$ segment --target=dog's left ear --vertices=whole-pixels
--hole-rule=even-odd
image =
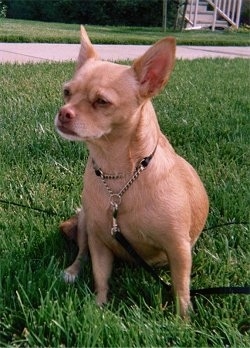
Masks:
[[[91,42],[85,29],[82,25],[81,27],[81,45],[77,63],[77,71],[86,61],[86,60],[91,58],[98,59],[99,56]]]
[[[175,56],[176,42],[173,37],[168,37],[159,41],[145,52],[144,55],[135,60],[132,66],[137,76],[139,83],[139,90],[141,97],[150,98],[157,94],[165,85],[167,83],[174,66],[175,60]]]

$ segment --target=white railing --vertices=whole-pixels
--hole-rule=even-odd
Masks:
[[[185,17],[186,21],[192,26],[190,27],[196,27],[197,25],[197,18],[198,12],[199,0],[189,0],[187,5]]]
[[[215,28],[217,15],[219,15],[223,18],[230,24],[234,27],[239,28],[242,0],[206,0],[208,4],[209,4],[213,7],[214,11],[214,16],[212,28],[214,30]]]
[[[190,28],[198,28],[208,26],[215,30],[215,27],[222,23],[223,19],[226,25],[230,25],[237,28],[239,27],[242,2],[242,0],[189,0],[186,9],[185,18]],[[207,9],[208,5],[210,5],[210,10]]]

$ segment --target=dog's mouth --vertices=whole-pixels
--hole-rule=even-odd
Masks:
[[[57,115],[54,122],[56,130],[63,136],[63,135],[76,136],[77,134],[73,131],[67,127],[58,119],[58,115]]]
[[[59,132],[63,133],[63,134],[76,136],[77,134],[73,131],[69,129],[68,128],[63,126],[64,125],[58,125],[56,126]]]

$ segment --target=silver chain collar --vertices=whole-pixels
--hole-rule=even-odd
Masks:
[[[106,189],[110,196],[110,207],[112,208],[113,216],[113,224],[111,230],[111,236],[115,236],[117,232],[120,232],[120,230],[117,222],[118,208],[121,203],[122,197],[123,195],[130,187],[139,176],[141,172],[145,170],[155,153],[157,146],[157,144],[155,148],[150,156],[144,158],[138,163],[132,176],[122,188],[118,193],[113,192],[113,191],[108,184],[107,180],[124,178],[123,174],[112,175],[114,174],[106,174],[98,167],[93,159],[92,160],[93,167],[96,175],[100,177]]]
[[[127,182],[123,187],[118,193],[113,192],[113,191],[109,186],[106,180],[109,179],[110,179],[110,175],[104,175],[104,173],[102,172],[100,173],[100,177],[110,196],[110,205],[113,207],[117,205],[118,207],[121,203],[121,200],[123,195],[129,188],[134,182],[138,177],[140,174],[146,167],[142,165],[142,160],[136,168],[133,175]],[[122,176],[114,176],[115,179],[122,178]]]

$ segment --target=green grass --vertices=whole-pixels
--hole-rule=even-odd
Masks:
[[[73,260],[76,250],[64,242],[58,232],[58,225],[61,220],[71,215],[79,204],[82,185],[82,174],[86,161],[87,153],[83,144],[64,141],[55,133],[53,123],[54,116],[62,103],[61,84],[71,77],[74,68],[72,63],[45,63],[36,65],[0,65],[1,84],[0,105],[0,199],[53,211],[55,215],[45,214],[9,204],[0,203],[0,346],[53,346],[94,346],[130,347],[141,346],[160,347],[177,346],[249,347],[249,297],[242,295],[198,297],[194,300],[194,311],[189,322],[183,322],[175,316],[173,303],[169,300],[166,308],[162,308],[163,296],[161,287],[143,269],[116,263],[111,282],[111,301],[102,311],[94,303],[91,268],[88,262],[84,266],[84,273],[75,285],[67,285],[61,280],[59,272]],[[249,116],[250,112],[249,81],[246,77],[250,67],[249,60],[217,60],[178,61],[168,87],[154,101],[162,129],[166,133],[178,152],[190,161],[198,170],[207,188],[211,205],[207,227],[230,221],[247,221],[249,212]],[[235,225],[203,233],[194,250],[192,282],[192,288],[235,285],[246,285],[250,280],[249,259],[249,231],[246,225]],[[160,274],[169,281],[169,272],[163,268]]]
[[[168,32],[164,33],[161,28],[129,27],[95,26],[87,24],[86,28],[93,43],[102,44],[152,44],[157,40],[167,35],[171,35],[175,36],[179,45],[197,45],[246,46],[250,44],[250,38],[249,31],[218,31],[213,33],[209,30],[205,31]],[[79,43],[79,25],[73,24],[51,23],[22,20],[6,19],[0,19],[0,42],[37,42],[60,43]]]

